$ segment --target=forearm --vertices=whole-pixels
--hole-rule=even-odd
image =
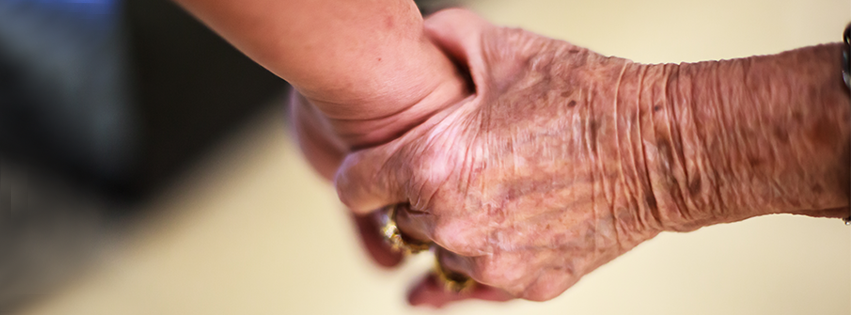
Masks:
[[[325,0],[305,1],[283,0],[176,0],[184,7],[254,60],[292,84],[331,120],[336,131],[353,146],[385,141],[416,122],[421,117],[398,119],[388,122],[381,119],[402,112],[412,111],[411,116],[421,115],[416,107],[423,100],[434,102],[450,102],[463,95],[464,82],[452,63],[424,34],[421,16],[412,0],[355,0],[347,1]],[[364,127],[362,123],[352,127],[348,122],[374,121],[374,125]]]
[[[758,215],[774,213],[798,213],[821,216],[847,216],[849,173],[849,135],[851,110],[848,94],[840,76],[840,45],[824,45],[805,48],[770,56],[691,64],[650,66],[651,78],[645,78],[639,103],[643,112],[652,113],[641,125],[641,136],[651,188],[658,205],[658,217],[665,229],[690,230],[709,224],[736,221]]]

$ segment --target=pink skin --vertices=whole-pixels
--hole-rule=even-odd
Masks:
[[[711,224],[737,221],[764,214],[789,213],[842,218],[848,213],[849,102],[847,93],[835,72],[839,67],[839,45],[828,45],[805,48],[772,56],[682,65],[640,65],[621,58],[604,57],[589,50],[519,30],[495,27],[466,10],[448,10],[430,17],[425,24],[427,34],[470,72],[475,92],[469,97],[440,110],[392,141],[348,154],[335,178],[340,199],[360,215],[393,203],[410,203],[411,208],[398,214],[399,227],[409,236],[434,242],[442,248],[441,263],[486,285],[464,297],[436,290],[428,277],[410,293],[412,302],[437,306],[468,297],[503,300],[510,296],[539,301],[553,298],[577,282],[582,276],[663,231],[689,231]]]

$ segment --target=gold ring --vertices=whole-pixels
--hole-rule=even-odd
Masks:
[[[381,218],[382,223],[381,233],[386,243],[388,243],[394,251],[401,251],[407,255],[419,253],[420,252],[429,250],[430,246],[430,243],[419,242],[406,239],[402,234],[396,223],[396,212],[399,205],[394,205],[386,208]]]
[[[439,281],[443,283],[445,291],[462,294],[470,292],[476,286],[476,281],[466,275],[446,269],[440,262],[439,255],[435,255],[435,272]]]

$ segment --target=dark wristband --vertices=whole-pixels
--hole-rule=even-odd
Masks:
[[[851,23],[846,28],[844,32],[843,38],[844,44],[843,55],[842,72],[844,81],[847,87],[851,90],[851,60],[848,59],[851,58]]]
[[[851,90],[851,23],[846,28],[844,32],[843,39],[844,43],[843,52],[842,72],[844,81],[850,92]],[[851,205],[849,205],[849,216],[844,219],[846,225],[851,225]]]

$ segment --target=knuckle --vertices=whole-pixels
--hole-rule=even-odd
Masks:
[[[456,214],[450,218],[442,217],[438,219],[433,231],[433,241],[445,249],[462,256],[475,257],[487,254],[487,233],[482,229],[480,225],[465,216]]]
[[[458,228],[458,224],[450,224],[442,223],[435,226],[433,233],[433,241],[445,249],[459,255],[469,256],[470,250],[471,247],[463,233]]]
[[[570,275],[561,273],[557,270],[548,270],[536,278],[526,286],[525,290],[518,296],[524,299],[534,301],[547,301],[559,296],[562,293],[575,282]]]
[[[508,290],[510,293],[515,294],[522,291],[519,285],[525,274],[521,268],[517,268],[516,264],[512,262],[500,255],[489,255],[478,258],[475,262],[475,266],[474,271],[481,282]]]
[[[357,205],[353,197],[354,192],[352,191],[352,187],[349,183],[347,179],[343,176],[338,175],[335,179],[335,189],[339,200],[343,204],[349,208],[356,211]]]
[[[557,289],[558,285],[555,280],[549,279],[539,278],[535,283],[527,287],[520,296],[521,298],[532,301],[547,301],[552,299],[560,295],[564,291]]]
[[[492,264],[480,264],[475,270],[477,274],[481,281],[490,285],[498,287],[505,288],[509,287],[511,283],[510,279],[509,279],[502,274],[502,269]]]

